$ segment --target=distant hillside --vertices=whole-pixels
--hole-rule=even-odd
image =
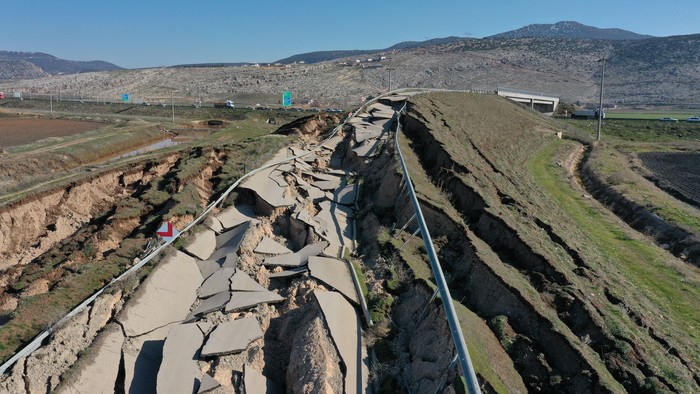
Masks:
[[[239,62],[237,63],[203,63],[183,64],[168,66],[171,68],[186,68],[207,67],[237,67],[251,65],[255,63],[243,62]]]
[[[74,61],[61,59],[49,54],[38,52],[28,52],[0,51],[0,79],[14,79],[35,78],[48,75],[67,74],[72,74],[84,72],[121,70],[122,68],[111,63],[99,60],[89,61]]]
[[[585,25],[574,21],[565,21],[552,24],[532,24],[519,29],[497,34],[485,38],[487,42],[491,39],[512,39],[537,37],[544,38],[561,38],[603,40],[641,40],[653,37],[615,28],[609,28],[603,29]],[[309,52],[295,55],[276,61],[280,63],[287,64],[298,62],[315,63],[338,59],[392,51],[431,47],[441,45],[446,45],[469,41],[485,41],[471,38],[450,36],[422,41],[409,41],[401,42],[387,48],[370,50],[342,50]]]
[[[467,38],[452,36],[442,38],[437,38],[424,41],[407,41],[396,44],[383,50],[383,51],[387,51],[394,50],[419,48],[437,45],[449,44],[452,43],[465,40],[469,40]]]
[[[484,38],[491,39],[510,39],[532,37],[567,38],[595,39],[612,40],[639,40],[653,37],[648,35],[644,35],[616,28],[607,28],[603,29],[585,25],[574,21],[565,21],[552,24],[532,24],[522,28],[490,36]]]
[[[383,50],[378,49],[376,50],[345,50],[323,51],[309,52],[295,55],[276,61],[275,63],[289,64],[302,62],[309,63],[316,63],[348,57],[354,57],[379,52]]]
[[[34,64],[23,60],[4,60],[0,59],[0,80],[25,79],[30,79],[43,77],[50,75]]]
[[[438,45],[453,43],[459,41],[465,40],[465,38],[451,36],[449,37],[432,39],[424,41],[405,41],[383,49],[365,50],[349,50],[321,51],[305,53],[296,55],[283,59],[277,61],[277,63],[288,64],[297,62],[315,63],[350,57],[362,56],[364,55],[397,50],[413,49]]]

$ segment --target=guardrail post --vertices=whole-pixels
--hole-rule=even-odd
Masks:
[[[404,231],[409,224],[415,219],[415,212],[411,217],[401,228],[394,236],[393,238],[395,238]]]
[[[417,228],[409,237],[398,249],[398,251],[401,251],[404,246],[419,232],[420,232],[420,228]]]
[[[438,294],[438,289],[436,288],[433,294],[430,299],[426,304],[417,321],[416,326],[418,326],[424,317],[430,304],[435,300]]]

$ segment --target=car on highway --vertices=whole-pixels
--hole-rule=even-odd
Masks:
[[[700,122],[700,117],[690,117],[685,121],[690,122]]]
[[[678,122],[678,119],[677,119],[670,117],[663,117],[665,118],[660,118],[659,121],[664,122]]]

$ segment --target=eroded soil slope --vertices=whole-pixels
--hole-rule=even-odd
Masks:
[[[70,309],[134,263],[155,240],[155,231],[163,220],[168,219],[181,229],[219,193],[242,174],[245,166],[256,166],[289,140],[278,135],[249,141],[211,148],[193,148],[133,165],[119,167],[58,189],[31,196],[0,208],[0,317],[0,359],[5,360],[32,337],[64,315]]]

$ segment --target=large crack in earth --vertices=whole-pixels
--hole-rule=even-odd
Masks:
[[[630,338],[610,333],[603,324],[605,304],[598,301],[594,302],[575,288],[563,273],[559,272],[554,263],[544,256],[534,251],[499,214],[494,212],[474,188],[464,181],[469,177],[469,170],[452,159],[435,139],[423,123],[420,114],[410,110],[405,119],[405,129],[414,149],[418,154],[433,183],[448,193],[454,205],[463,215],[468,228],[458,229],[447,237],[473,245],[474,251],[462,249],[458,254],[464,256],[458,263],[453,259],[445,259],[455,292],[464,296],[470,306],[487,319],[492,319],[504,314],[518,336],[524,336],[532,352],[545,356],[539,374],[530,366],[518,359],[518,352],[511,353],[524,378],[531,388],[549,387],[549,376],[561,375],[568,386],[586,390],[592,389],[599,384],[596,373],[611,373],[627,390],[640,391],[649,379],[657,380],[673,391],[678,391],[671,382],[652,370],[644,361],[644,352],[637,348],[636,341]],[[517,294],[522,291],[508,285],[502,275],[495,272],[479,258],[481,247],[496,254],[498,263],[512,265],[525,277],[544,303],[556,311],[557,316],[579,340],[564,335],[545,310],[539,310],[527,298]],[[594,277],[577,251],[571,247],[564,248],[574,265],[584,270],[572,270],[583,280]],[[549,226],[540,226],[551,242],[562,245],[562,238]],[[587,346],[605,361],[606,369],[600,370],[603,364],[580,350]],[[500,192],[502,205],[517,205],[514,201],[507,199]],[[692,366],[676,354],[693,378]],[[582,379],[581,370],[587,370],[592,374],[589,379]],[[499,293],[498,302],[483,295]],[[651,335],[662,347],[665,341],[658,341],[658,335]],[[441,224],[448,220],[439,211],[436,216],[443,216]],[[443,225],[438,230],[450,234]],[[482,288],[479,292],[473,291],[477,284]],[[513,298],[506,300],[503,294],[510,294]],[[628,344],[624,347],[619,346],[619,340]]]

